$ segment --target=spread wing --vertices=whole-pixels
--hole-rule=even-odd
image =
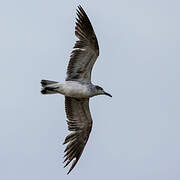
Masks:
[[[64,162],[66,162],[65,167],[74,159],[72,163],[71,167],[68,172],[68,175],[74,167],[78,161],[81,155],[88,140],[90,132],[91,132],[92,124],[92,120],[89,108],[89,99],[78,99],[69,97],[65,97],[65,107],[67,118],[68,129],[72,132],[65,139],[64,144],[68,143],[64,152],[65,152],[64,158],[65,158]]]
[[[79,6],[77,12],[77,14],[78,18],[76,18],[76,22],[75,33],[79,40],[77,41],[76,42],[73,50],[71,54],[70,59],[67,70],[67,76],[66,80],[68,81],[69,80],[74,81],[72,80],[83,82],[90,82],[91,80],[91,72],[94,64],[99,54],[99,48],[97,39],[92,26],[88,17],[85,12],[81,6]]]

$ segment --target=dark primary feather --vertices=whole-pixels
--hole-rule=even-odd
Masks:
[[[73,160],[71,167],[68,172],[68,175],[74,167],[78,161],[81,155],[88,140],[92,127],[92,120],[89,108],[89,99],[78,99],[69,97],[65,97],[65,107],[67,118],[68,129],[72,132],[65,139],[64,144],[67,144],[66,148],[64,152],[65,152],[64,158],[65,158],[64,162],[66,162],[65,167]]]
[[[79,39],[75,44],[74,48],[71,54],[70,59],[67,70],[67,76],[66,80],[74,80],[84,82],[90,82],[91,80],[91,72],[94,64],[99,54],[99,48],[97,39],[90,21],[88,17],[85,12],[81,6],[79,6],[77,12],[77,14],[78,18],[76,19],[75,34],[78,38]]]

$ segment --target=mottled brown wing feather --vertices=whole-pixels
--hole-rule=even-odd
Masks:
[[[64,144],[68,143],[67,144],[66,148],[64,152],[65,152],[64,158],[65,158],[64,162],[66,162],[65,167],[74,159],[72,163],[71,167],[68,172],[68,175],[74,167],[78,161],[81,155],[88,140],[92,127],[92,120],[89,108],[89,99],[78,99],[69,97],[65,97],[65,107],[67,119],[68,129],[73,132],[65,138]]]
[[[71,54],[70,59],[67,70],[67,76],[66,80],[73,80],[83,82],[90,82],[91,80],[91,72],[94,64],[99,54],[99,48],[97,39],[92,26],[88,17],[85,12],[81,6],[79,6],[77,12],[77,14],[78,18],[76,19],[75,34],[78,38],[79,39],[75,44],[74,48]]]

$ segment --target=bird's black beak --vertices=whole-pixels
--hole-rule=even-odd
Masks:
[[[112,95],[106,92],[104,92],[104,95],[108,95],[106,96],[112,97]]]

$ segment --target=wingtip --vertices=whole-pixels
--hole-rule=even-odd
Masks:
[[[85,13],[85,12],[82,6],[80,5],[78,5],[77,8],[77,12],[79,13],[82,12],[80,13]]]
[[[80,8],[81,10],[82,6],[80,4],[77,6],[79,10]]]
[[[68,172],[67,173],[68,176],[70,172],[71,172],[73,168],[70,168]]]
[[[81,5],[78,5],[76,9],[77,14],[80,14],[82,8]]]

